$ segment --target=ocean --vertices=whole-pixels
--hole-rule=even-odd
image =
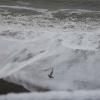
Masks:
[[[94,100],[94,98],[99,98],[100,90],[100,58],[100,0],[0,0],[0,80],[1,78],[0,85],[0,94],[4,93],[8,93],[8,95],[0,96],[0,100],[13,100],[13,97],[17,99],[15,100],[24,99],[28,100],[28,97],[33,100],[50,100],[54,99],[56,100],[60,100],[59,94],[61,94],[61,100],[65,99],[76,100]],[[18,94],[12,95],[11,92],[14,93],[14,91],[21,92],[21,93],[29,91],[32,93]],[[14,88],[10,90],[10,87],[16,87]],[[18,83],[18,88],[17,86]]]
[[[23,6],[21,5],[26,6],[31,6],[39,8],[44,8],[52,10],[57,9],[67,9],[65,8],[69,9],[67,8],[77,9],[75,8],[80,9],[87,9],[96,10],[100,10],[100,0],[0,0],[0,4],[6,5],[4,4],[9,5],[19,5]]]

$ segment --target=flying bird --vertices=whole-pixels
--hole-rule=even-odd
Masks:
[[[51,71],[49,75],[48,73],[48,77],[50,78],[54,78],[53,74],[54,72],[54,70],[53,67]]]

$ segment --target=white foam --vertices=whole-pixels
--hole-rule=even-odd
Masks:
[[[99,54],[100,56],[99,49],[99,36],[100,32],[99,21],[91,21],[87,19],[88,23],[77,21],[71,20],[67,18],[63,20],[58,19],[54,17],[50,11],[38,9],[24,7],[14,6],[9,6],[1,5],[0,7],[3,8],[23,9],[34,10],[42,12],[44,12],[40,15],[21,15],[15,16],[11,15],[3,16],[1,13],[0,18],[1,22],[0,27],[0,34],[4,34],[0,36],[2,44],[4,44],[4,47],[0,46],[2,49],[2,53],[1,51],[0,55],[4,55],[7,49],[8,50],[9,50],[5,56],[0,63],[0,78],[6,78],[7,76],[7,80],[23,85],[31,91],[34,91],[34,86],[45,88],[52,90],[76,90],[80,89],[89,90],[95,90],[99,88],[100,78],[99,80],[100,72],[99,74],[100,66],[99,68],[100,63],[99,58],[100,60]],[[47,75],[51,72],[52,66],[54,70],[54,79],[50,79]],[[80,10],[79,13],[80,15]],[[6,42],[8,41],[9,43]],[[29,59],[27,58],[30,57]]]
[[[100,99],[100,91],[81,91],[69,92],[63,91],[59,92],[53,91],[54,92],[40,93],[30,93],[16,94],[9,94],[4,96],[0,96],[0,100],[21,100],[19,99],[24,100],[54,100],[52,99],[59,100],[67,100],[65,99],[72,100],[87,100],[87,99],[91,100],[95,100]]]

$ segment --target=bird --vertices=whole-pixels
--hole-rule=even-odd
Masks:
[[[48,73],[48,77],[50,78],[54,78],[53,74],[54,72],[54,70],[53,67],[51,71],[49,75]]]

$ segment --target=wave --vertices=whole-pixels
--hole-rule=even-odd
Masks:
[[[100,46],[99,48],[100,26],[100,17],[99,12],[83,10],[73,10],[63,9],[52,11],[47,10],[49,9],[40,9],[28,7],[10,6],[1,5],[0,8],[5,11],[1,11],[0,14],[0,21],[1,19],[0,29],[0,78],[4,78],[6,80],[17,83],[22,85],[26,88],[31,91],[36,91],[36,87],[38,92],[38,87],[43,89],[61,91],[61,90],[66,91],[71,90],[69,91],[80,90],[95,90],[100,89],[100,84],[99,86],[100,80],[99,81],[100,72],[99,74],[100,66],[99,68],[100,63],[99,59],[100,51],[99,52]],[[22,9],[27,10],[34,10],[38,12],[42,12],[39,14],[31,14],[31,13],[27,15],[20,13],[13,12],[7,8],[22,10]],[[47,77],[53,69],[53,74],[54,78]]]
[[[3,96],[5,95],[1,96],[0,97],[1,100],[5,100],[5,98],[8,100],[14,100],[12,99],[21,100],[19,99],[24,100],[32,100],[30,99],[37,100],[45,100],[43,99],[50,100],[54,99],[57,100],[66,100],[64,99],[73,100],[81,100],[79,99],[84,100],[88,100],[86,99],[92,100],[96,100],[100,98],[100,91],[81,91],[69,92],[63,91],[59,92],[53,91],[52,92],[40,93],[29,93],[25,94],[27,93],[19,94],[10,94]]]

